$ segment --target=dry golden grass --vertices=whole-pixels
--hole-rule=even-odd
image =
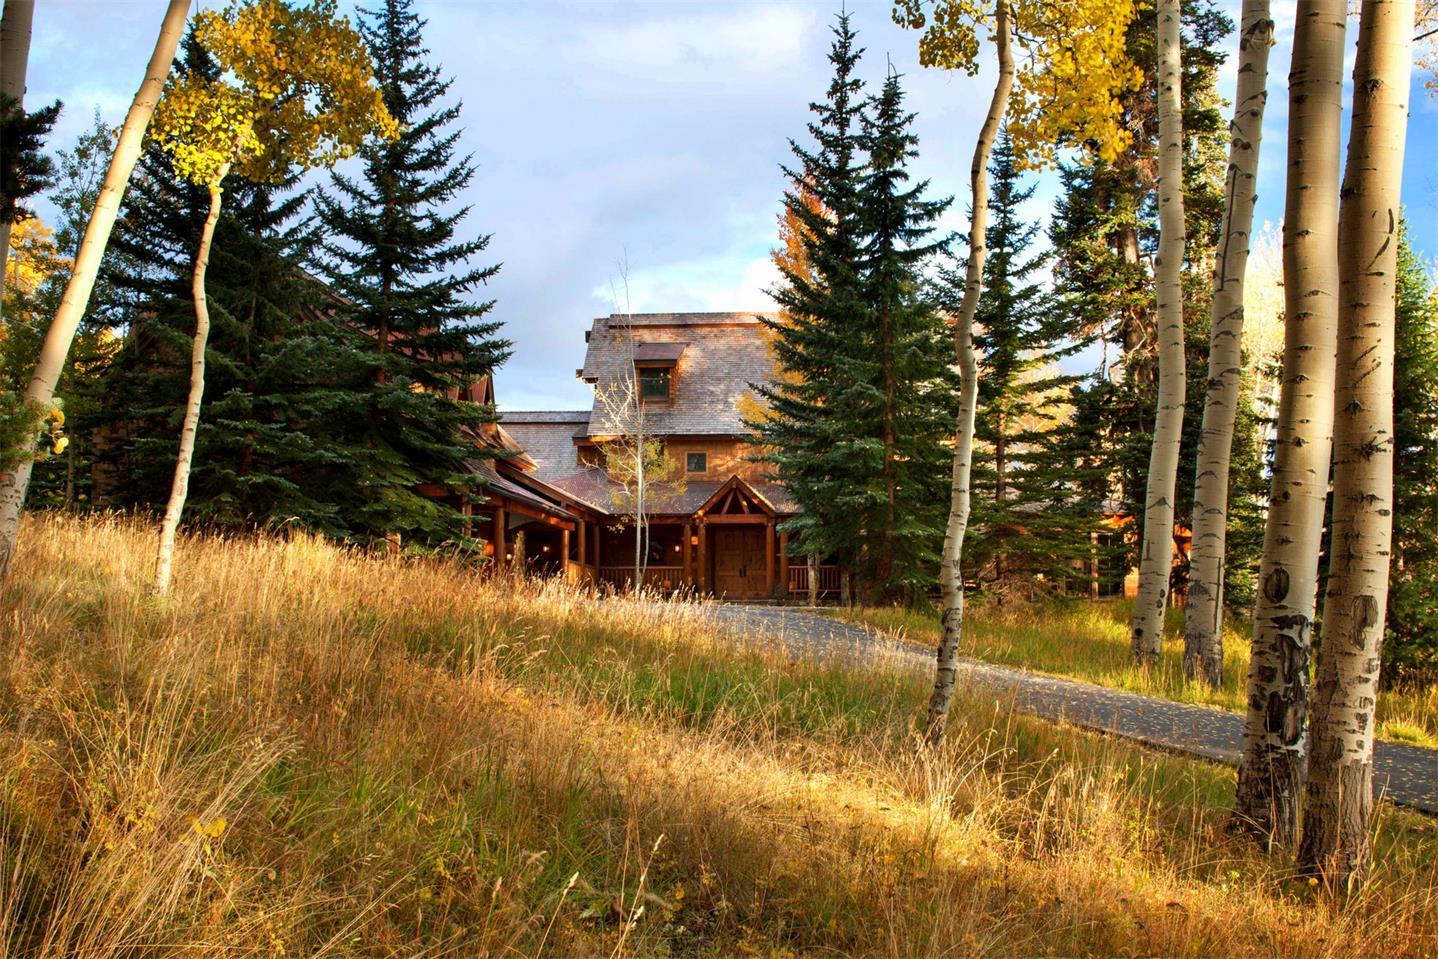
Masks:
[[[1438,840],[1431,822],[1384,810],[1375,881],[1343,911],[1288,873],[1284,862],[1220,838],[1231,774],[1024,718],[977,696],[961,701],[948,748],[927,754],[912,735],[925,684],[900,668],[856,671],[734,645],[715,632],[702,605],[597,601],[554,584],[499,582],[446,562],[372,558],[311,540],[187,539],[181,543],[173,600],[160,607],[145,596],[152,531],[128,520],[30,516],[0,616],[0,956],[265,955],[931,955],[1422,956],[1438,951],[1434,885]]]

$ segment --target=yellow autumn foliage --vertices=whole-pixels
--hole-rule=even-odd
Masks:
[[[1127,55],[1124,36],[1137,8],[1134,0],[1003,0],[1008,3],[1017,71],[1006,121],[1021,165],[1033,169],[1053,164],[1061,146],[1080,145],[1110,162],[1131,142],[1131,132],[1125,128],[1119,96],[1138,87],[1143,73]],[[920,30],[920,61],[924,66],[978,73],[981,34],[995,29],[995,5],[978,0],[894,0],[893,19],[901,26]]]
[[[194,18],[195,37],[220,68],[219,79],[212,80],[192,74],[171,77],[151,124],[151,137],[169,154],[177,174],[197,183],[216,187],[230,170],[259,183],[283,178],[292,168],[327,166],[355,154],[370,134],[392,139],[399,131],[375,82],[369,52],[349,20],[337,14],[334,0],[322,0],[297,8],[282,0],[254,0],[232,4],[223,11],[203,11]]]
[[[28,217],[13,223],[9,241],[9,254],[6,261],[6,288],[26,296],[33,295],[46,280],[57,271],[69,268],[69,261],[60,256],[54,241],[54,232],[37,217]]]

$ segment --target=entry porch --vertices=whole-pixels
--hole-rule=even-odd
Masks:
[[[721,486],[690,514],[650,516],[645,532],[643,586],[666,591],[690,590],[733,599],[784,599],[788,591],[787,534],[777,531],[781,518],[769,503],[740,478],[736,477]],[[632,521],[600,527],[595,540],[601,554],[595,558],[599,581],[619,590],[634,587],[636,576],[636,529]]]
[[[649,521],[645,539],[643,586],[664,591],[690,590],[733,599],[784,598],[789,575],[784,550],[788,536],[777,531],[774,517],[748,517],[744,520],[698,516],[690,517],[653,517]],[[631,589],[635,579],[636,531],[632,523],[619,526],[600,526],[596,540],[600,552],[599,581],[616,589]]]

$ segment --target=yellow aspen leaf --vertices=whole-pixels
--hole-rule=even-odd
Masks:
[[[1129,144],[1132,135],[1124,126],[1120,95],[1137,88],[1143,74],[1127,55],[1124,35],[1137,10],[1135,0],[1008,0],[1017,73],[1006,120],[1021,166],[1037,169],[1054,163],[1062,147],[1079,147],[1110,161]],[[891,16],[899,25],[920,31],[920,61],[924,66],[978,73],[980,43],[995,30],[995,4],[964,0],[895,0]]]
[[[177,74],[168,82],[151,124],[151,138],[169,154],[177,174],[198,184],[216,186],[231,170],[258,183],[284,179],[294,167],[327,166],[356,153],[370,135],[391,139],[399,133],[376,84],[368,51],[354,26],[337,12],[334,0],[319,0],[301,8],[283,0],[250,0],[219,11],[203,11],[194,18],[195,38],[217,64],[217,78]]]

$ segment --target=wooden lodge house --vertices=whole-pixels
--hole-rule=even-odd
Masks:
[[[520,562],[530,571],[623,588],[633,583],[636,533],[604,463],[604,444],[621,430],[602,396],[618,388],[629,389],[642,404],[646,430],[682,468],[685,482],[670,495],[657,495],[645,512],[649,524],[645,586],[666,590],[691,589],[729,598],[778,599],[808,594],[808,567],[786,557],[787,535],[777,527],[799,509],[782,487],[766,481],[742,421],[746,404],[753,404],[751,384],[768,382],[774,374],[774,361],[759,314],[728,313],[615,314],[595,319],[586,335],[587,352],[578,377],[595,388],[595,400],[587,411],[504,411],[490,440],[508,454],[479,467],[487,481],[487,500],[471,506],[480,533],[501,562]],[[838,568],[821,564],[819,587],[826,594],[838,591]]]

